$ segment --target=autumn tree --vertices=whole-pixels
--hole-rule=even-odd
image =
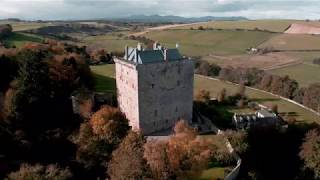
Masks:
[[[145,157],[147,160],[155,179],[191,179],[198,176],[207,166],[210,155],[210,151],[207,144],[205,142],[198,139],[196,131],[193,128],[189,127],[185,121],[179,121],[176,125],[174,129],[174,133],[167,142],[152,142],[146,144]]]
[[[0,92],[5,92],[9,87],[10,82],[15,79],[18,73],[18,63],[12,58],[3,55],[1,56],[0,54]]]
[[[10,173],[7,177],[6,180],[33,180],[67,180],[72,179],[72,174],[68,168],[64,169],[60,168],[56,165],[52,165],[45,166],[37,164],[33,166],[28,164],[22,164],[19,170],[15,172]]]
[[[20,54],[18,58],[22,61],[24,61],[19,71],[16,93],[12,101],[11,114],[12,124],[16,127],[27,129],[31,131],[39,130],[51,123],[44,121],[49,113],[47,107],[50,97],[50,91],[48,67],[43,60],[44,54],[40,52],[35,52],[27,51]]]
[[[273,76],[269,74],[265,74],[262,78],[262,79],[258,86],[259,88],[266,91],[270,91],[271,89],[271,85]]]
[[[247,138],[249,138],[246,136],[248,136],[246,132],[244,131],[238,131],[227,130],[224,134],[225,136],[230,142],[234,149],[237,153],[241,154],[245,153],[248,149],[249,146]]]
[[[244,82],[241,82],[238,87],[238,89],[236,93],[238,95],[242,97],[245,97],[246,86],[245,86]]]
[[[202,90],[197,94],[196,99],[196,100],[201,102],[208,103],[210,100],[211,99],[210,92],[205,90]]]
[[[304,167],[309,169],[313,171],[314,173],[315,178],[319,178],[320,176],[320,135],[319,130],[313,129],[315,130],[310,130],[306,135],[303,143],[301,147],[301,150],[299,154],[301,159],[304,161]]]
[[[124,139],[116,150],[112,154],[112,158],[109,164],[108,170],[108,174],[112,180],[133,179],[131,180],[151,179],[150,170],[144,157],[144,145],[146,142],[146,140],[141,133],[137,132],[131,131]]]
[[[223,88],[218,94],[217,98],[218,102],[222,102],[225,101],[227,92],[225,88]]]
[[[271,108],[272,112],[276,113],[277,115],[279,111],[278,110],[278,105],[277,104],[273,104],[272,106],[271,104]]]
[[[320,91],[320,83],[316,83],[318,84],[313,84],[309,86],[309,87],[305,89],[303,99],[303,103],[304,105],[313,109],[316,111],[320,112],[320,95],[319,97]]]
[[[78,145],[77,156],[77,161],[83,164],[88,170],[95,168],[107,167],[108,162],[111,158],[112,151],[117,148],[117,147],[124,137],[126,136],[129,129],[128,121],[119,109],[108,106],[103,107],[93,115],[89,122],[84,122],[81,126],[78,135],[73,138],[73,142]]]

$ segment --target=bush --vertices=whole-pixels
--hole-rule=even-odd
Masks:
[[[10,173],[6,179],[9,180],[66,180],[71,179],[73,175],[72,174],[69,170],[70,169],[62,169],[58,167],[56,166],[58,165],[50,165],[46,166],[40,165],[38,164],[33,166],[26,164],[22,164],[19,170],[15,172]]]
[[[313,60],[313,64],[315,64],[320,65],[320,58],[317,58]]]
[[[199,26],[198,29],[199,30],[205,30],[203,26]]]

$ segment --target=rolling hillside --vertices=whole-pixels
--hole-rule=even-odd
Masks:
[[[156,31],[148,33],[145,36],[155,41],[159,41],[169,47],[175,47],[176,43],[180,43],[180,49],[183,54],[190,56],[204,56],[213,53],[224,55],[242,54],[245,53],[247,48],[254,47],[258,45],[273,36],[273,33],[255,31],[251,32],[241,31],[226,31],[208,30],[204,31],[198,30],[166,30],[162,31]]]

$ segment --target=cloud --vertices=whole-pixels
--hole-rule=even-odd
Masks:
[[[154,14],[167,15],[177,15],[190,17],[195,16],[243,16],[254,19],[259,18],[273,18],[320,19],[320,1],[316,0],[306,0],[302,1],[292,0],[213,0],[0,0],[0,18],[5,18],[14,17],[26,19],[88,19],[101,18],[120,17],[143,14],[150,15]]]

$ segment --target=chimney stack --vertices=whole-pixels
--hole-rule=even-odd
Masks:
[[[127,44],[125,47],[125,59],[128,60],[129,58],[129,49]]]
[[[138,43],[137,48],[139,51],[142,51],[142,47],[141,43]]]
[[[164,61],[168,61],[168,51],[166,47],[164,50]]]
[[[158,46],[159,44],[157,40],[153,45],[153,50],[157,50],[158,48]]]

